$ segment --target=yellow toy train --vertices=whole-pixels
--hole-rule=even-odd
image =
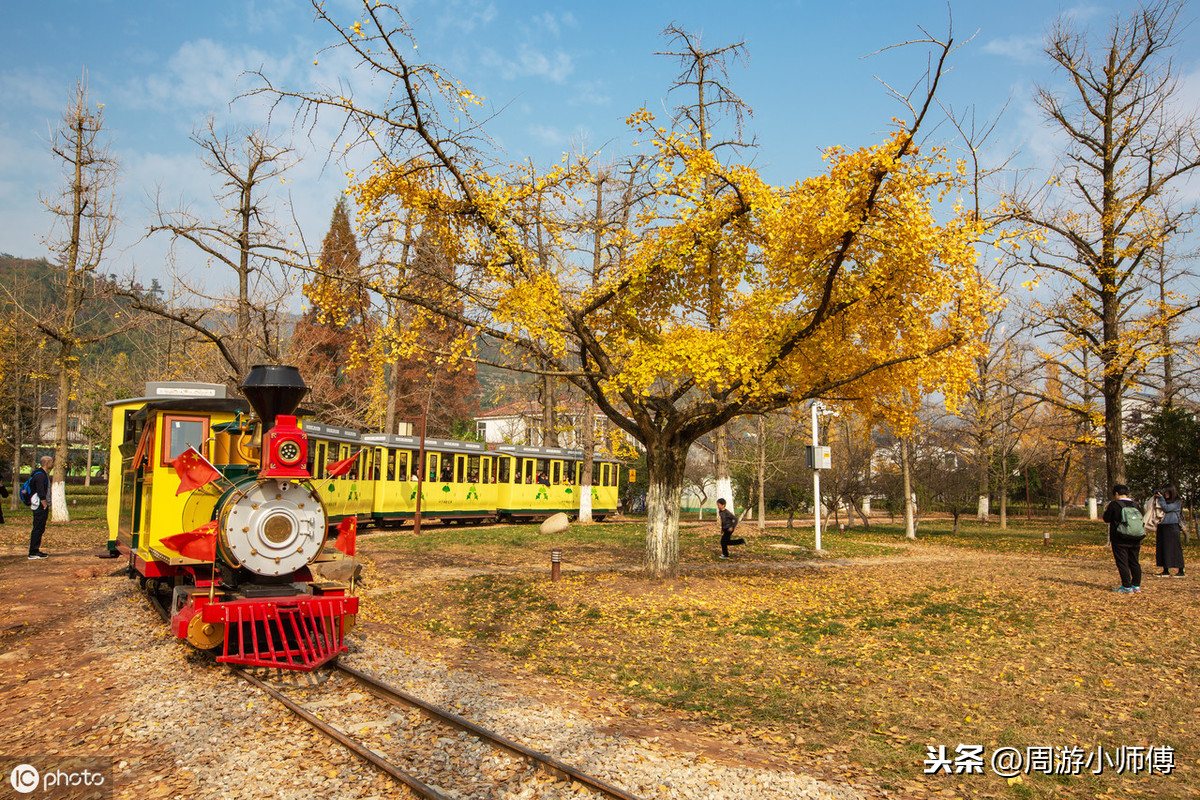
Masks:
[[[241,385],[244,398],[227,397],[223,385],[176,382],[148,383],[143,397],[111,401],[113,416],[107,511],[110,553],[127,558],[129,574],[166,607],[175,635],[199,648],[215,650],[220,662],[310,670],[344,653],[343,634],[353,626],[358,609],[350,569],[339,572],[335,563],[353,555],[358,526],[391,527],[420,518],[445,522],[522,521],[578,512],[583,485],[582,452],[502,444],[492,451],[483,443],[368,433],[317,423],[296,410],[307,389],[296,368],[277,365],[255,365]],[[595,459],[590,490],[594,517],[601,520],[616,509],[619,464],[613,459]]]

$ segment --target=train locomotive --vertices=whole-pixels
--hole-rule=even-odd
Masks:
[[[315,566],[347,557],[332,545],[328,512],[308,469],[308,439],[293,414],[307,389],[294,366],[254,366],[240,387],[246,399],[226,398],[223,385],[150,383],[146,397],[110,402],[114,415],[108,510],[111,550],[128,559],[130,573],[152,597],[164,602],[174,634],[201,649],[213,650],[222,663],[311,670],[345,652],[344,635],[353,625],[359,608],[352,581],[320,578]],[[343,542],[353,540],[352,525],[342,525]]]
[[[311,670],[345,652],[344,635],[355,623],[358,607],[353,578],[354,539],[359,526],[397,527],[418,518],[456,524],[537,520],[556,513],[578,514],[582,492],[589,491],[593,518],[600,521],[616,510],[620,463],[610,457],[594,457],[590,481],[586,480],[582,451],[508,444],[492,450],[482,443],[356,431],[311,420],[298,406],[307,389],[296,368],[276,365],[254,366],[240,387],[245,398],[228,397],[223,385],[181,382],[147,383],[145,396],[108,402],[113,414],[108,490],[109,552],[128,559],[129,574],[168,611],[173,632],[198,648],[212,650],[225,663]]]

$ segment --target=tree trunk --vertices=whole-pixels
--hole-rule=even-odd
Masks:
[[[1007,529],[1007,500],[1009,484],[1007,473],[1001,479],[999,490],[1000,492],[1000,527],[1003,531]]]
[[[1105,447],[1108,485],[1106,496],[1112,496],[1112,487],[1119,483],[1125,483],[1125,467],[1123,447],[1123,430],[1121,384],[1120,380],[1106,375],[1104,379],[1105,412]]]
[[[649,486],[647,501],[647,525],[645,559],[647,571],[654,577],[673,577],[677,569],[679,554],[678,528],[684,471],[686,465],[687,447],[675,445],[655,445],[647,443],[647,454]]]
[[[579,523],[589,524],[593,521],[592,512],[592,478],[595,442],[594,419],[591,402],[585,399],[580,426],[581,431],[583,460],[581,464],[580,489],[580,502],[578,518]]]
[[[911,473],[909,453],[906,439],[902,438],[901,444],[904,500],[906,538],[912,540],[916,539],[914,517],[913,498],[911,484]]]
[[[15,369],[13,373],[14,379],[14,410],[13,429],[14,433],[13,452],[11,467],[11,480],[12,484],[9,501],[10,509],[17,510],[19,503],[17,490],[20,484],[20,475],[21,453],[23,442],[23,429],[21,423],[21,381],[19,372]]]
[[[72,354],[71,348],[64,343],[61,350],[57,408],[56,413],[55,459],[51,492],[51,520],[56,523],[65,523],[70,521],[65,492],[65,480],[67,473],[69,455],[68,444],[68,429],[71,389],[70,363]]]
[[[556,390],[554,378],[548,375],[543,375],[542,402],[543,407],[542,434],[542,447],[558,447],[558,436],[556,410]]]
[[[765,417],[760,416],[758,420],[757,465],[758,503],[758,529],[761,533],[765,528],[765,490],[766,468],[766,424]]]
[[[737,506],[733,494],[726,427],[726,426],[723,425],[715,430],[715,457],[716,497],[725,499],[732,512]]]

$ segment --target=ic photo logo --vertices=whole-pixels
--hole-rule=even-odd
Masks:
[[[19,764],[10,772],[9,781],[16,792],[23,794],[27,794],[33,792],[38,786],[40,782],[40,774],[36,768],[27,764]]]

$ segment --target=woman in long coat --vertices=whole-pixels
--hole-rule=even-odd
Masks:
[[[1156,564],[1161,570],[1157,577],[1169,577],[1171,568],[1177,569],[1175,577],[1184,577],[1184,562],[1181,535],[1181,501],[1174,486],[1168,484],[1153,498],[1164,515],[1156,528]]]

